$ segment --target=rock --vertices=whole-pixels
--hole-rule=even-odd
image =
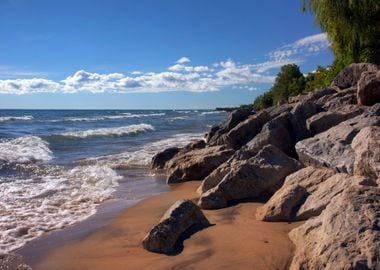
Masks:
[[[332,168],[338,172],[353,174],[355,156],[351,144],[352,140],[361,129],[368,126],[380,126],[380,104],[373,106],[360,115],[351,119],[345,121],[336,126],[331,128],[324,132],[320,133],[313,137],[298,142],[295,147],[300,161],[304,164],[318,167],[323,166]]]
[[[380,177],[380,127],[378,126],[364,127],[355,137],[352,142],[351,145],[355,153],[354,172],[355,174],[367,176],[376,179]]]
[[[202,140],[196,140],[192,142],[191,142],[188,144],[180,151],[185,152],[197,149],[201,149],[205,148],[207,144],[206,144],[205,140],[201,139]]]
[[[331,201],[334,197],[341,193],[350,186],[355,185],[361,185],[374,186],[376,185],[375,181],[365,177],[361,176],[350,176],[344,173],[340,173],[333,176],[329,178],[320,184],[319,184],[317,189],[309,195],[296,214],[296,220],[303,220],[308,219],[314,216],[318,216],[326,207]]]
[[[303,102],[310,101],[308,102],[313,102],[325,96],[330,96],[333,94],[337,93],[337,92],[334,88],[328,87],[326,88],[324,88],[316,90],[306,94],[302,94],[297,96],[291,97],[289,99],[289,103],[294,103]]]
[[[32,268],[24,263],[24,261],[23,257],[17,254],[0,254],[0,269],[3,270],[32,270]]]
[[[192,180],[202,180],[215,169],[221,164],[230,158],[234,152],[233,150],[224,146],[215,146],[211,147],[207,147],[202,149],[198,149],[178,154],[173,158],[165,165],[168,170],[168,174],[167,183],[169,184],[182,182]]]
[[[371,106],[379,102],[380,102],[380,71],[376,71],[378,72],[363,72],[360,79],[358,83],[357,98],[358,104],[360,105],[364,105]]]
[[[214,209],[226,207],[228,202],[256,198],[273,194],[282,184],[285,177],[291,173],[301,168],[301,166],[299,162],[289,157],[276,147],[272,145],[268,145],[262,148],[253,158],[238,163],[236,167],[232,167],[230,172],[227,173],[223,179],[218,185],[204,193],[199,200],[200,207],[204,209]]]
[[[356,63],[350,65],[341,71],[335,78],[332,83],[332,87],[337,87],[340,89],[345,89],[354,86],[356,86],[360,78],[362,73],[368,71],[376,71],[380,68],[376,65],[367,63]]]
[[[204,227],[209,225],[208,221],[196,204],[189,200],[180,200],[173,204],[167,211],[158,224],[154,226],[148,234],[144,238],[142,242],[144,248],[149,251],[159,253],[171,254],[175,251],[177,243],[181,235],[193,227],[196,226]]]
[[[306,167],[286,177],[283,185],[258,211],[256,217],[261,220],[268,221],[292,221],[296,219],[296,214],[299,208],[304,202],[307,196],[312,193],[317,189],[319,184],[323,182],[336,173],[333,170],[325,168]]]
[[[310,137],[310,133],[307,128],[306,125],[306,120],[317,113],[318,113],[319,109],[319,105],[318,107],[315,103],[308,101],[304,101],[306,102],[301,102],[296,104],[294,108],[291,110],[290,125],[291,123],[292,136],[295,142]],[[292,145],[292,149],[294,149],[294,145]]]
[[[320,133],[329,129],[344,121],[359,115],[363,113],[364,109],[358,106],[354,105],[345,105],[338,110],[340,111],[329,111],[321,112],[309,118],[306,122],[306,126],[310,133],[313,135]]]
[[[164,151],[160,152],[153,156],[151,164],[152,169],[163,169],[166,163],[176,155],[180,150],[178,147],[174,147],[166,149]]]
[[[261,111],[251,116],[247,119],[236,126],[227,133],[226,138],[226,143],[234,149],[238,149],[249,141],[260,132],[264,124],[269,121],[270,117],[266,111]]]
[[[294,243],[296,247],[294,256],[290,266],[290,270],[307,269],[324,270],[347,269],[380,269],[380,230],[379,226],[380,208],[380,187],[357,186],[353,186],[344,191],[333,199],[320,216],[309,220],[289,233],[290,238]]]
[[[213,146],[217,145],[221,145],[225,143],[224,142],[223,137],[221,141],[220,137],[228,132],[237,125],[241,122],[248,118],[252,113],[253,115],[252,109],[248,108],[240,108],[236,110],[235,110],[228,114],[228,116],[226,120],[220,124],[211,128],[210,132],[206,135],[206,140],[208,144]]]
[[[316,102],[317,104],[321,105],[323,109],[328,110],[335,110],[335,111],[339,110],[342,106],[347,105],[356,105],[357,103],[357,86],[349,88],[340,91],[337,93],[330,96],[327,96],[323,97]]]

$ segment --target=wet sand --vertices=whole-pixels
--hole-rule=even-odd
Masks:
[[[121,269],[219,269],[285,269],[290,262],[293,251],[293,246],[287,235],[290,230],[302,223],[268,223],[255,220],[255,212],[261,203],[244,203],[218,210],[204,211],[205,215],[213,225],[193,235],[183,242],[184,248],[182,252],[174,256],[170,256],[148,252],[142,248],[141,241],[145,235],[159,220],[172,203],[179,199],[197,199],[196,190],[200,182],[188,182],[176,186],[170,191],[142,201],[126,210],[109,224],[86,236],[77,239],[60,247],[52,249],[43,256],[41,260],[33,264],[33,269],[40,270],[104,270],[109,269],[116,270]]]

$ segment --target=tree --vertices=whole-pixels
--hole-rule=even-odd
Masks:
[[[354,62],[370,62],[380,64],[380,0],[302,0],[303,9],[315,14],[315,21],[328,36],[332,43],[332,49],[336,57],[335,66],[339,68]]]
[[[287,101],[288,97],[296,95],[300,93],[304,90],[305,82],[304,77],[299,68],[296,64],[289,64],[281,67],[281,69],[276,78],[274,84],[271,89],[272,94],[274,103],[283,101]]]

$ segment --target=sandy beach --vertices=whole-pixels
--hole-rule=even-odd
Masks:
[[[170,256],[148,252],[142,248],[141,241],[145,235],[159,220],[172,203],[180,199],[197,199],[196,190],[200,182],[194,181],[174,186],[170,191],[142,201],[136,205],[129,208],[107,225],[89,235],[52,250],[33,266],[33,269],[46,270],[127,269],[286,269],[292,257],[293,246],[287,235],[289,231],[301,223],[267,223],[255,220],[255,212],[261,203],[243,203],[223,209],[212,211],[204,211],[205,215],[213,225],[194,234],[183,242],[183,251],[177,255]]]

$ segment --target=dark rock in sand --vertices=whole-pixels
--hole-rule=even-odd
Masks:
[[[380,207],[380,187],[358,186],[352,186],[340,194],[333,198],[321,215],[308,221],[290,232],[289,235],[296,247],[295,252],[290,268],[291,270],[308,269],[324,270],[347,269],[380,269],[380,231],[379,227]]]
[[[195,226],[204,227],[209,225],[209,222],[196,204],[189,200],[180,200],[173,204],[167,211],[158,224],[154,226],[148,234],[144,238],[142,243],[144,248],[152,252],[170,254],[175,253],[176,245],[181,235],[190,229]]]
[[[182,182],[192,180],[202,180],[220,165],[226,161],[231,157],[234,152],[233,150],[225,146],[215,146],[211,147],[207,147],[202,149],[198,149],[187,152],[182,152],[178,154],[173,158],[165,165],[168,170],[168,174],[167,183],[169,184]]]
[[[176,155],[180,150],[178,147],[171,147],[173,148],[168,148],[163,151],[158,153],[152,158],[151,167],[154,169],[162,169],[164,168],[166,163]]]
[[[204,193],[199,200],[200,207],[204,209],[214,209],[226,207],[228,202],[261,197],[273,194],[282,184],[285,177],[291,173],[301,168],[301,164],[297,161],[287,156],[280,150],[276,146],[268,145],[262,149],[253,157],[247,160],[240,162],[227,173],[223,179],[218,185]]]
[[[376,71],[378,72],[363,72],[360,79],[358,83],[357,98],[358,104],[360,105],[364,105],[371,106],[379,102],[380,102],[380,71]]]
[[[374,72],[372,71],[376,71],[380,68],[376,65],[367,63],[356,63],[350,65],[341,71],[335,78],[332,83],[332,86],[338,87],[340,89],[344,89],[349,88],[353,86],[356,86],[363,72],[369,71]]]

